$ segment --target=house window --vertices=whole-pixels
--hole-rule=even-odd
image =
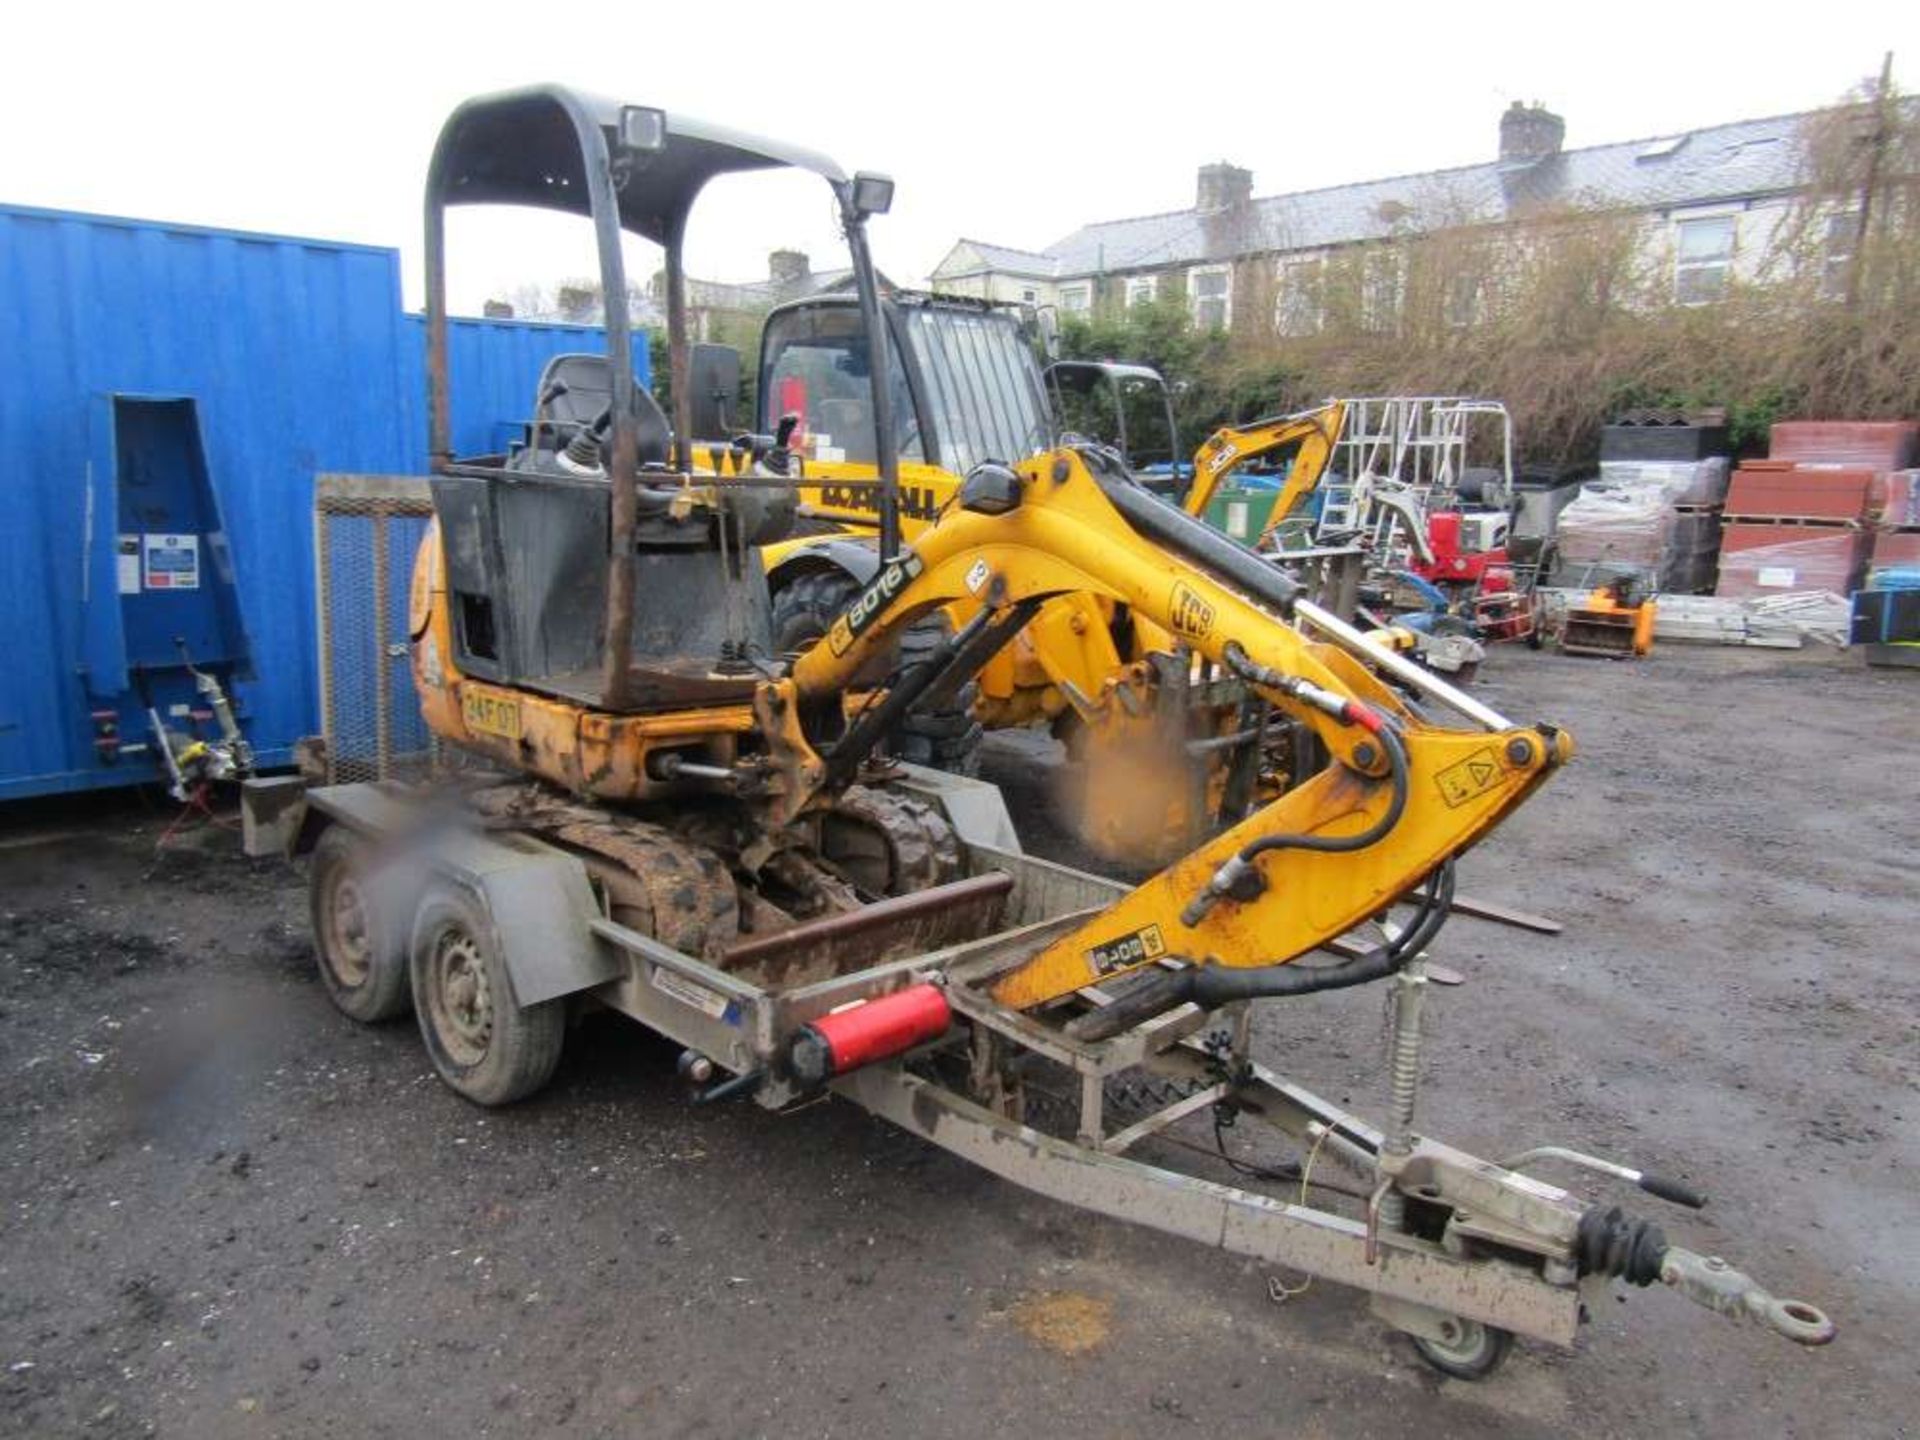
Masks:
[[[1727,290],[1731,271],[1737,221],[1735,215],[1677,221],[1676,262],[1674,292],[1676,302],[1685,305],[1706,304],[1722,298]]]
[[[1202,330],[1217,330],[1229,328],[1230,320],[1231,296],[1231,269],[1223,265],[1196,268],[1189,271],[1188,287],[1190,307],[1195,325]]]
[[[1394,249],[1375,250],[1366,255],[1363,268],[1361,303],[1361,322],[1364,329],[1374,332],[1388,332],[1397,328],[1401,296],[1402,271],[1400,254]]]
[[[1318,332],[1321,323],[1320,306],[1320,262],[1316,260],[1303,260],[1283,263],[1276,299],[1275,326],[1280,335],[1303,336]]]
[[[1456,274],[1448,278],[1445,303],[1445,322],[1453,328],[1468,328],[1478,323],[1481,317],[1483,286],[1482,277],[1476,274]]]
[[[1846,296],[1858,238],[1859,216],[1854,211],[1829,215],[1826,220],[1822,260],[1821,295],[1829,299],[1841,299]]]
[[[1035,289],[1031,288],[1024,288],[1022,291],[1022,302],[1028,304],[1033,304],[1037,298],[1037,293]]]
[[[1059,307],[1064,313],[1085,313],[1091,309],[1091,284],[1063,285],[1059,291]]]
[[[1128,307],[1152,303],[1157,297],[1157,275],[1129,277],[1126,282],[1125,300]]]

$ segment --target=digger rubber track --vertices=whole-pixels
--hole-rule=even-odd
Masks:
[[[579,855],[608,894],[610,910],[629,912],[614,917],[688,955],[715,959],[738,937],[739,897],[730,869],[720,855],[649,822],[568,801],[536,786],[478,792],[473,798],[474,807],[490,818],[502,820]]]

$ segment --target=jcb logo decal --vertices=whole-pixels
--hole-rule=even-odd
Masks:
[[[922,573],[923,565],[918,555],[910,550],[906,555],[888,564],[861,593],[845,613],[834,622],[827,636],[831,653],[837,657],[843,655],[861,633],[872,624],[911,581]]]
[[[1170,606],[1171,629],[1177,634],[1188,639],[1203,640],[1210,634],[1215,616],[1214,607],[1199,596],[1184,582],[1177,582],[1173,588]]]
[[[1162,931],[1156,924],[1093,947],[1085,952],[1096,973],[1103,975],[1133,968],[1160,958],[1167,953]]]

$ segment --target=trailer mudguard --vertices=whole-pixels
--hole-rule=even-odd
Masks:
[[[484,832],[452,823],[437,823],[414,807],[368,783],[317,788],[308,792],[309,809],[370,839],[372,903],[397,922],[395,933],[408,934],[420,898],[431,884],[452,884],[472,894],[490,920],[506,966],[515,1004],[525,1008],[599,986],[625,973],[621,956],[595,938],[590,926],[601,915],[584,866],[576,857],[529,836],[508,831]]]

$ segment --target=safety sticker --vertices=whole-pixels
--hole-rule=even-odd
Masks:
[[[1184,582],[1176,582],[1173,588],[1170,604],[1171,627],[1176,634],[1196,641],[1205,639],[1211,632],[1215,616],[1214,607],[1205,601]]]
[[[200,569],[198,536],[194,534],[147,533],[142,538],[145,588],[149,590],[196,590],[200,584]]]
[[[991,573],[990,567],[984,558],[979,558],[970,566],[965,576],[965,584],[970,593],[978,596],[990,580]]]
[[[1451,808],[1465,804],[1498,787],[1502,777],[1502,767],[1494,750],[1490,747],[1481,749],[1438,772],[1435,778],[1444,802]]]
[[[1166,954],[1166,946],[1160,926],[1151,924],[1142,929],[1090,948],[1086,954],[1095,971],[1103,975],[1131,968],[1160,958]]]
[[[116,568],[117,590],[120,595],[132,595],[140,593],[142,587],[141,554],[141,538],[137,533],[117,535],[116,548]]]
[[[729,1002],[723,994],[664,967],[657,964],[651,968],[650,977],[653,985],[663,993],[716,1019],[726,1018]]]

